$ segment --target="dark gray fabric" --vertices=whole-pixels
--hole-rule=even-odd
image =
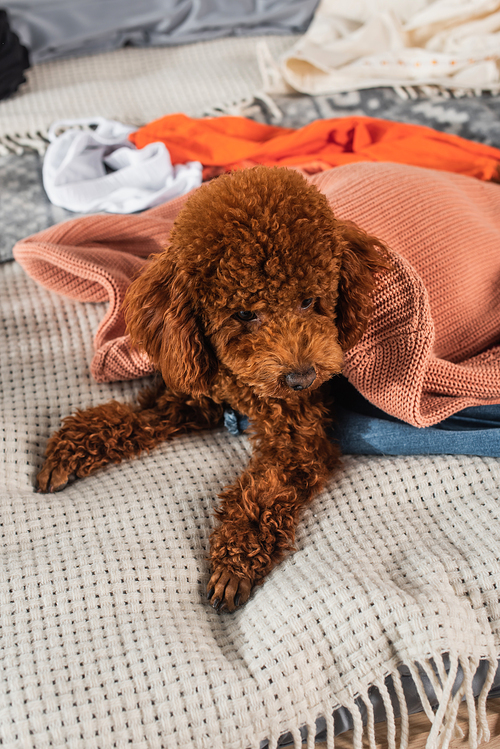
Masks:
[[[36,0],[7,0],[5,4],[10,13],[11,25],[29,49],[33,63],[70,56],[108,51],[127,45],[140,46],[161,46],[195,42],[229,36],[276,34],[301,34],[306,31],[319,0],[139,0]]]

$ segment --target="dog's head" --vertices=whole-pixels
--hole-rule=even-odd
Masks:
[[[336,220],[325,197],[297,171],[280,168],[255,167],[219,177],[193,193],[176,220],[168,249],[154,258],[129,289],[126,302],[126,318],[132,340],[146,351],[170,388],[194,394],[208,394],[213,377],[221,368],[262,397],[293,397],[299,391],[316,388],[342,369],[342,352],[355,345],[365,330],[371,311],[370,293],[374,285],[374,273],[387,268],[383,244],[350,223]]]

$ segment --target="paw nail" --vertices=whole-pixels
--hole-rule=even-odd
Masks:
[[[207,593],[207,598],[209,601],[213,597],[215,590],[214,592],[214,588],[211,588]]]

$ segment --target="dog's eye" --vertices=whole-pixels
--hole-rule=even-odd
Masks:
[[[241,310],[236,313],[236,317],[241,320],[245,322],[248,322],[257,319],[257,317],[255,313],[251,311],[247,310]]]
[[[314,298],[308,298],[304,300],[303,300],[301,304],[301,309],[304,310],[308,309],[313,304],[314,300]]]

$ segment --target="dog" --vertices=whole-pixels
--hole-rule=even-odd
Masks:
[[[325,196],[296,169],[258,166],[219,176],[193,192],[175,221],[168,248],[153,257],[128,290],[124,314],[133,344],[146,352],[162,377],[162,382],[142,392],[134,406],[113,401],[69,416],[48,442],[45,462],[37,478],[39,492],[62,490],[72,475],[83,478],[105,464],[130,458],[184,432],[216,428],[223,423],[225,406],[248,417],[253,452],[248,465],[236,481],[222,492],[210,541],[210,578],[206,594],[213,608],[232,612],[247,601],[252,591],[292,548],[300,512],[323,487],[340,462],[340,450],[327,434],[333,417],[329,381],[342,371],[343,354],[359,341],[369,321],[376,277],[389,269],[385,244],[352,223],[335,218]]]

